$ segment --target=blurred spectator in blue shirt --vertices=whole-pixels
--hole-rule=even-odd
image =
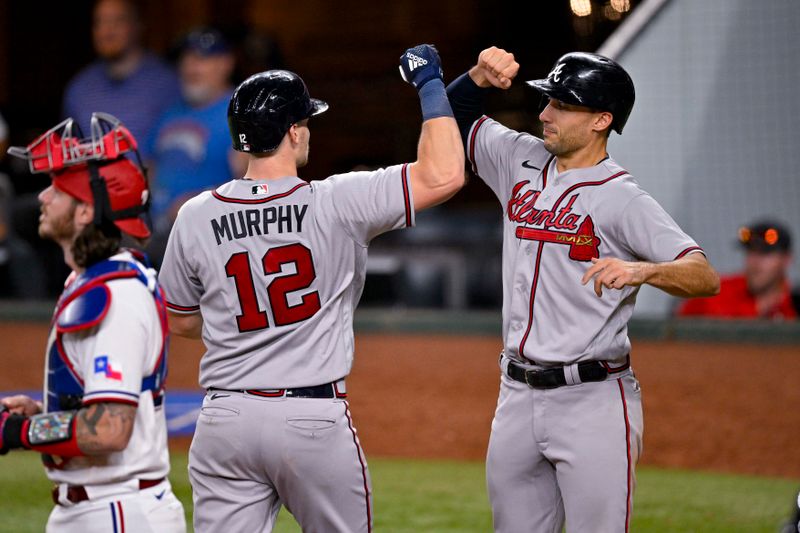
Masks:
[[[232,91],[230,78],[235,66],[233,50],[220,32],[209,27],[192,31],[183,42],[178,64],[183,99],[164,113],[155,126],[150,149],[153,184],[153,195],[152,213],[154,225],[154,237],[149,251],[154,261],[159,262],[170,229],[180,206],[187,200],[201,191],[213,188],[245,173],[246,167],[246,155],[233,151],[227,123],[227,109]]]
[[[93,13],[92,36],[95,51],[99,58],[76,75],[66,87],[63,104],[63,116],[75,118],[83,133],[88,135],[91,113],[98,111],[107,112],[119,118],[139,142],[142,155],[147,156],[148,139],[156,120],[166,108],[178,101],[181,94],[177,77],[168,64],[143,48],[141,44],[141,21],[135,5],[131,0],[99,0],[95,5]]]

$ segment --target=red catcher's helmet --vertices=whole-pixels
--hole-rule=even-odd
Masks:
[[[50,173],[54,187],[85,203],[93,204],[95,211],[94,224],[98,226],[111,222],[124,232],[141,240],[150,236],[150,231],[141,216],[149,209],[149,189],[144,168],[139,157],[136,140],[120,121],[109,114],[97,112],[91,116],[91,137],[82,138],[79,129],[72,118],[67,119],[47,131],[26,147],[10,147],[8,154],[28,160],[31,173]],[[126,152],[133,152],[136,156],[138,165],[123,157]]]

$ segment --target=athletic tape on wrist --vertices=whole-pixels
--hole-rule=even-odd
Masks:
[[[441,79],[432,79],[419,89],[419,95],[421,103],[422,113],[424,121],[439,117],[454,117],[453,112],[447,96],[444,84]]]

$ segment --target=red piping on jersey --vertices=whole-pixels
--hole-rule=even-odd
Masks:
[[[405,227],[411,227],[411,204],[409,195],[408,174],[408,162],[402,166],[401,175],[404,200],[405,208]]]
[[[158,357],[150,373],[153,374],[159,367],[163,358],[165,357],[168,349],[168,336],[169,328],[165,294],[162,287],[158,284],[157,288],[158,292],[158,298],[154,293],[153,299],[161,327],[162,339]],[[160,383],[162,389],[164,387],[164,383]]]
[[[538,277],[542,250],[545,242],[541,242],[534,265],[534,278],[532,283],[529,307],[529,317],[527,329],[519,346],[519,356],[527,358],[524,354],[524,347],[532,328],[534,304],[536,288],[538,281]],[[600,181],[578,183],[568,188],[558,199],[552,207],[553,212],[556,211],[560,203],[569,193],[578,188],[586,186],[594,186],[601,185],[618,177],[629,173],[624,170]],[[549,167],[549,160],[543,171],[543,184],[546,183],[547,175],[547,171]]]
[[[309,186],[309,183],[304,182],[297,185],[291,189],[283,193],[276,194],[265,198],[257,199],[241,199],[226,197],[218,193],[216,190],[212,191],[212,195],[218,200],[229,203],[246,204],[259,204],[282,198],[290,195],[302,187]]]
[[[678,254],[675,258],[675,260],[679,259],[694,251],[698,251],[704,254],[705,256],[705,252],[701,247],[697,246],[693,246],[684,250]]]
[[[348,404],[345,400],[343,403],[345,407],[345,415],[348,421],[348,426],[353,436],[353,439],[361,466],[362,470],[362,475],[364,482],[365,496],[367,516],[368,526],[368,533],[372,532],[372,521],[368,486],[366,470],[366,466],[363,459],[363,454],[358,442],[356,434],[352,424],[352,421],[349,410]]]
[[[546,187],[547,183],[547,171],[551,163],[555,157],[555,155],[551,155],[549,159],[545,162],[544,168],[542,172],[543,180],[542,190]]]
[[[120,398],[114,397],[99,397],[97,398],[92,398],[83,402],[82,401],[82,406],[87,406],[98,403],[110,403],[130,405],[138,408],[138,401],[128,400]]]
[[[631,436],[629,419],[625,394],[621,378],[617,379],[622,402],[625,425],[625,434],[627,461],[627,488],[626,507],[625,530],[626,533],[629,531],[630,522],[631,504],[632,506],[631,497],[632,459],[631,454],[631,444],[630,440]]]
[[[121,529],[121,533],[125,533],[125,523],[124,516],[121,503],[119,500],[117,503],[117,505],[119,513]]]
[[[529,319],[527,328],[519,347],[519,356],[527,358],[524,354],[524,347],[531,330],[532,324],[533,311],[536,289],[538,284],[539,268],[544,242],[540,242],[534,266],[534,277],[531,286],[531,291],[529,305]]]
[[[524,358],[524,347],[531,330],[533,313],[533,307],[535,298],[536,288],[538,284],[539,268],[544,243],[540,241],[535,262],[534,263],[534,277],[531,286],[531,291],[529,301],[529,319],[526,331],[519,345],[519,355]],[[543,183],[542,190],[546,181],[551,157],[547,164],[544,167],[542,171]]]
[[[559,198],[555,203],[552,209],[555,211],[558,207],[561,201],[567,196],[575,189],[587,186],[596,186],[604,184],[614,179],[623,175],[628,174],[627,170],[623,170],[605,179],[597,181],[591,182],[584,182],[575,184],[568,188]]]
[[[195,311],[200,309],[200,305],[194,306],[181,306],[170,302],[165,300],[167,308],[174,309],[178,311]]]
[[[490,117],[482,116],[475,124],[471,135],[469,141],[469,158],[472,165],[473,172],[478,176],[477,166],[475,160],[474,152],[475,148],[475,140],[479,127]]]

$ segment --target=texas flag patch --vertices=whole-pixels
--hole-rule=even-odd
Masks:
[[[268,186],[265,184],[260,184],[252,186],[251,190],[251,194],[254,195],[263,195],[268,194]]]
[[[95,374],[103,374],[106,378],[115,380],[122,381],[122,370],[121,366],[109,359],[110,358],[106,355],[95,357],[94,362],[94,370]]]

